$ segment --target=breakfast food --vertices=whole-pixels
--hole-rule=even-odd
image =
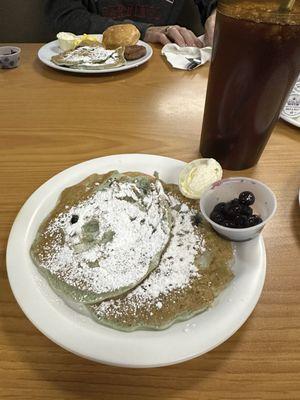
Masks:
[[[64,190],[55,208],[40,226],[31,249],[31,255],[34,262],[56,292],[69,302],[84,303],[87,311],[99,323],[124,331],[131,331],[139,329],[164,329],[178,321],[185,320],[207,309],[219,293],[234,278],[230,267],[233,257],[232,245],[220,237],[204,222],[200,213],[198,201],[188,199],[181,194],[177,185],[164,183],[158,178],[135,172],[120,173],[116,170],[103,175],[94,174],[79,183]],[[241,201],[249,202],[249,196],[241,195]]]
[[[253,214],[253,210],[250,206],[254,204],[255,200],[255,197],[253,193],[249,191],[245,191],[240,193],[238,198],[234,198],[234,199],[228,202],[221,202],[216,205],[210,215],[211,220],[220,225],[231,228],[246,228],[260,224],[262,221],[261,216]]]
[[[95,70],[99,69],[107,69],[124,65],[126,61],[125,61],[123,49],[119,48],[115,50],[107,50],[100,46],[94,45],[92,46],[85,46],[79,47],[73,50],[67,51],[52,57],[51,61],[58,65],[78,69],[91,69]]]
[[[119,295],[138,285],[159,263],[162,254],[170,239],[172,222],[168,199],[159,180],[142,174],[128,173],[121,174],[114,171],[104,175],[93,175],[76,185],[64,190],[55,208],[41,225],[31,249],[31,254],[33,261],[55,289],[76,302],[92,303]]]
[[[80,46],[99,46],[100,44],[100,42],[97,36],[88,34],[83,34],[80,38]]]
[[[126,60],[131,61],[139,59],[146,55],[146,48],[136,44],[140,37],[140,33],[134,25],[130,24],[122,24],[109,27],[103,34],[102,44],[100,42],[98,36],[85,34],[78,36],[69,32],[59,32],[57,36],[59,47],[63,52],[52,56],[51,61],[57,65],[74,69],[89,70],[100,70],[113,68],[123,66],[126,62]]]
[[[134,25],[130,24],[121,24],[119,25],[115,25],[111,26],[104,31],[103,34],[102,45],[107,49],[116,49],[120,47],[130,46],[135,45],[138,41],[140,37],[140,33],[138,29]]]
[[[212,184],[222,178],[222,168],[219,163],[215,160],[211,158],[205,158],[192,161],[183,168],[179,176],[179,187],[182,194],[187,197],[193,199],[199,199],[204,191]]]
[[[59,32],[57,35],[58,42],[60,47],[63,51],[67,51],[72,50],[80,46],[87,46],[100,45],[100,41],[97,37],[93,35],[89,35],[85,34],[81,36],[78,36],[72,33],[68,32]]]
[[[188,319],[194,315],[207,309],[219,293],[233,278],[233,274],[230,268],[230,263],[232,259],[232,249],[230,243],[217,236],[202,220],[197,203],[184,198],[180,193],[177,185],[163,185],[170,201],[173,220],[172,237],[158,267],[136,288],[118,298],[107,300],[97,304],[88,306],[92,315],[98,322],[120,330],[131,331],[138,329],[165,329],[175,322]]]
[[[61,50],[66,51],[72,50],[76,48],[79,44],[81,40],[75,34],[68,32],[59,32],[57,35],[58,43]]]
[[[127,46],[125,47],[124,56],[126,60],[130,61],[138,59],[145,56],[146,54],[146,48],[143,46],[135,45],[131,45],[133,46]]]

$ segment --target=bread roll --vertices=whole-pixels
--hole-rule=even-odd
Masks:
[[[138,29],[134,25],[130,24],[122,24],[116,25],[111,26],[104,31],[103,36],[102,45],[107,49],[115,49],[119,47],[123,47],[128,46],[135,45],[138,41],[140,37],[140,33]]]

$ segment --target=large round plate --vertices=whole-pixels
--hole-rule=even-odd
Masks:
[[[130,61],[126,61],[126,64],[122,66],[103,70],[83,70],[61,66],[57,65],[51,61],[52,56],[56,55],[61,52],[58,44],[58,40],[56,40],[46,44],[39,49],[38,54],[39,60],[48,66],[58,70],[69,72],[84,74],[92,74],[107,73],[118,72],[130,69],[137,67],[146,62],[152,57],[153,51],[150,45],[142,41],[138,41],[138,45],[144,46],[146,49],[146,55],[137,60]],[[102,41],[102,35],[94,35],[99,37],[100,41]]]
[[[7,267],[10,284],[18,303],[26,315],[37,328],[54,342],[77,355],[103,363],[127,367],[154,367],[178,363],[201,355],[219,345],[235,333],[251,314],[259,298],[264,284],[266,264],[264,243],[262,237],[245,243],[237,244],[234,268],[235,278],[216,300],[212,308],[186,322],[178,323],[163,331],[140,331],[125,333],[98,324],[90,318],[75,311],[53,292],[36,269],[29,256],[29,250],[39,225],[54,206],[62,190],[66,187],[77,183],[93,173],[103,173],[115,169],[122,171],[139,171],[151,174],[155,171],[159,172],[161,178],[167,182],[177,183],[178,174],[185,163],[171,158],[139,154],[125,154],[94,159],[74,166],[53,177],[34,192],[21,209],[15,221],[10,234],[7,251]]]

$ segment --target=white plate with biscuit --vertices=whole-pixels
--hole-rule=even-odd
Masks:
[[[143,330],[131,332],[122,332],[97,323],[89,317],[70,307],[50,287],[33,263],[29,251],[37,230],[41,222],[53,208],[62,190],[81,181],[93,173],[104,173],[111,170],[128,171],[139,171],[151,175],[155,170],[165,182],[177,183],[179,174],[185,163],[174,159],[152,155],[136,154],[123,154],[94,159],[74,166],[60,173],[49,180],[34,192],[21,209],[15,221],[10,234],[7,250],[7,268],[10,285],[17,301],[25,314],[40,331],[54,342],[67,350],[80,356],[94,361],[117,366],[139,368],[157,367],[179,363],[201,355],[221,344],[233,335],[245,322],[252,312],[258,301],[264,284],[266,268],[266,255],[262,236],[250,241],[235,244],[235,260],[232,268],[235,276],[226,289],[219,295],[210,309],[184,322],[179,322],[162,331]]]
[[[143,41],[139,40],[137,43],[137,45],[145,47],[147,53],[142,57],[138,59],[130,61],[126,61],[124,65],[107,69],[82,69],[74,68],[63,66],[58,65],[51,61],[51,58],[61,53],[62,51],[59,46],[58,40],[53,41],[48,43],[41,47],[38,52],[38,57],[42,63],[54,69],[69,72],[83,74],[88,74],[111,73],[118,72],[128,70],[139,66],[145,63],[152,57],[153,51],[151,46]],[[98,37],[100,42],[102,42],[102,35],[92,35]]]

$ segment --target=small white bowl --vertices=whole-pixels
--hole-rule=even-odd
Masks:
[[[200,207],[203,217],[210,223],[214,230],[218,232],[221,236],[230,240],[240,242],[250,240],[257,236],[262,230],[268,221],[271,219],[275,212],[277,207],[277,202],[274,193],[263,183],[254,179],[239,177],[220,180],[209,187],[202,195],[200,201]],[[216,205],[221,202],[227,202],[238,197],[241,192],[248,191],[253,193],[255,197],[255,202],[252,206],[254,213],[260,215],[263,221],[263,222],[255,226],[244,228],[229,228],[220,225],[211,220],[209,216]]]

